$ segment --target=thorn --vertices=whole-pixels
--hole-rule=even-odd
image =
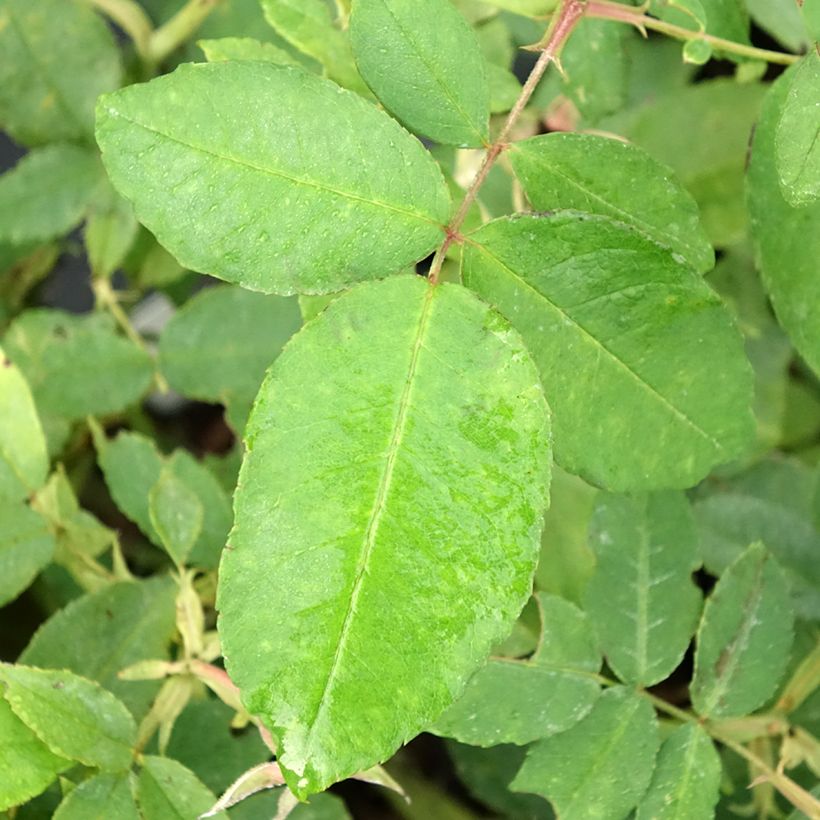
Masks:
[[[566,83],[569,79],[559,56],[555,55],[551,57],[551,61],[555,68],[563,79]]]

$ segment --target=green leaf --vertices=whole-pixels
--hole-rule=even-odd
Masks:
[[[506,322],[462,287],[445,284],[432,288],[417,276],[403,276],[361,286],[338,298],[298,333],[270,369],[249,421],[246,454],[235,499],[236,524],[222,560],[218,600],[220,631],[227,667],[251,712],[258,714],[275,734],[290,786],[303,796],[387,758],[402,743],[430,724],[453,702],[493,646],[508,633],[528,597],[535,564],[549,473],[548,413],[535,369],[519,337]],[[273,608],[269,589],[281,590]],[[467,589],[481,589],[481,596],[464,595]]]
[[[225,492],[215,477],[189,453],[178,449],[168,459],[162,456],[151,439],[135,433],[121,432],[113,440],[107,440],[99,427],[92,428],[100,466],[103,471],[107,485],[116,504],[142,531],[157,546],[164,545],[150,518],[149,493],[159,479],[165,465],[170,469],[174,476],[198,497],[203,509],[202,530],[189,557],[189,564],[210,568],[216,566],[232,523],[230,503]]]
[[[50,563],[55,549],[55,542],[46,521],[22,502],[0,502],[0,591],[0,607],[14,599],[27,588],[39,572]]]
[[[699,39],[693,39],[686,42],[683,48],[683,58],[685,62],[695,65],[703,65],[711,59],[712,55],[712,45],[707,41]]]
[[[102,169],[94,152],[73,145],[57,144],[34,150],[28,154],[11,170],[0,176],[0,241],[16,244],[46,241],[60,236],[74,228],[82,219],[86,209],[102,177]]]
[[[238,434],[242,432],[250,409],[266,370],[301,323],[298,305],[295,299],[262,295],[237,287],[217,287],[206,289],[189,300],[166,326],[160,338],[159,351],[159,366],[172,387],[187,396],[204,401],[224,403],[228,409],[228,417]]]
[[[250,60],[270,62],[279,65],[289,65],[301,67],[301,62],[288,52],[271,43],[263,42],[247,37],[226,37],[221,39],[200,40],[197,44],[204,54],[208,62],[213,62],[233,60]]]
[[[717,803],[722,770],[720,757],[709,736],[699,725],[691,723],[678,727],[662,744],[650,786],[637,811],[636,820],[697,820],[714,816],[714,808]]]
[[[442,238],[450,209],[450,197],[438,167],[423,147],[392,119],[361,98],[302,70],[261,63],[225,63],[180,66],[174,73],[102,98],[98,110],[98,137],[112,182],[134,205],[138,217],[185,266],[260,291],[286,294],[331,292],[360,281],[388,275],[426,256]]]
[[[27,145],[89,137],[93,132],[93,112],[97,95],[118,88],[121,75],[119,52],[106,25],[86,3],[74,0],[0,0],[0,125],[17,141]]]
[[[113,320],[105,313],[77,315],[50,309],[27,310],[11,324],[4,338],[5,351],[25,375],[30,385],[39,411],[45,417],[75,420],[90,414],[107,414],[117,412],[140,399],[149,386],[153,371],[153,362],[146,352],[115,332]]]
[[[690,576],[700,565],[697,534],[689,503],[683,493],[665,492],[636,497],[600,494],[592,519],[590,539],[597,558],[596,568],[585,591],[584,606],[598,635],[608,664],[622,681],[647,687],[665,679],[678,666],[695,632],[701,608],[701,595]]]
[[[633,110],[628,110],[600,124],[601,128],[624,136],[643,148],[656,159],[671,167],[698,203],[704,226],[713,244],[722,247],[744,240],[746,233],[747,213],[744,198],[745,168],[748,144],[766,87],[760,83],[739,84],[727,77],[698,83],[659,95],[649,95],[647,103]]]
[[[45,483],[48,470],[48,460],[44,435],[29,387],[23,375],[0,348],[0,500],[16,501],[24,498]]]
[[[763,704],[773,693],[786,668],[793,639],[793,617],[787,585],[779,568],[764,547],[758,543],[749,547],[724,573],[706,603],[698,632],[694,676],[690,689],[693,706],[700,715],[707,717],[727,717],[747,715]]]
[[[14,713],[8,703],[0,697],[0,812],[25,802],[45,790],[56,778],[58,774],[71,766],[72,762],[54,754],[37,737]]]
[[[169,577],[157,577],[149,580],[113,584],[97,592],[77,599],[58,611],[40,627],[20,657],[20,662],[32,666],[66,669],[96,681],[123,701],[138,719],[142,717],[158,689],[158,683],[151,681],[130,682],[117,679],[118,672],[138,661],[167,657],[175,626],[175,586]]]
[[[134,720],[123,703],[96,683],[65,670],[46,670],[3,663],[0,667],[0,693],[15,713],[55,754],[107,771],[125,771],[131,766],[136,730]]]
[[[490,94],[490,112],[494,114],[505,113],[512,109],[521,93],[522,87],[515,74],[505,68],[492,63],[487,63],[486,68]]]
[[[550,800],[561,820],[621,820],[636,806],[649,784],[659,744],[657,723],[654,712],[648,700],[622,687],[613,687],[601,696],[590,714],[570,730],[538,742],[531,747],[523,766],[512,784],[514,790],[540,794]]]
[[[150,490],[148,498],[149,516],[152,526],[159,537],[161,544],[178,566],[184,564],[192,548],[201,534],[204,516],[203,506],[198,497],[183,481],[175,476],[171,467],[167,464],[162,470],[159,478]]]
[[[564,599],[541,594],[539,599],[542,621],[542,633],[539,645],[531,660],[493,658],[471,678],[463,695],[439,719],[429,731],[473,745],[490,746],[507,743],[522,745],[567,730],[585,716],[598,698],[600,687],[596,677],[601,665],[601,659],[592,630],[583,612]]]
[[[805,50],[808,45],[808,35],[797,4],[794,0],[746,0],[746,5],[755,24],[771,35],[790,51],[797,52]]]
[[[281,37],[302,52],[317,60],[324,68],[328,77],[341,85],[354,91],[367,92],[367,88],[355,67],[349,36],[335,25],[326,0],[261,0],[265,18]]]
[[[135,241],[139,227],[131,204],[117,193],[106,179],[91,204],[87,216],[84,235],[85,246],[92,274],[98,277],[109,277],[123,262],[129,250]]]
[[[490,93],[484,59],[474,32],[449,0],[355,0],[350,22],[350,37],[359,70],[370,87],[387,108],[411,129],[440,143],[479,147],[489,142]]]
[[[216,803],[216,796],[189,770],[177,761],[167,758],[145,755],[143,759],[138,781],[137,798],[142,820],[189,820],[206,812]],[[213,816],[221,820],[229,820],[226,812],[220,812]]]
[[[546,217],[532,215],[493,221],[472,234],[463,254],[463,281],[506,315],[523,335],[537,363],[554,412],[555,456],[561,466],[600,486],[619,491],[691,486],[706,475],[713,466],[741,455],[753,431],[751,370],[743,353],[742,340],[722,302],[694,272],[675,261],[667,251],[629,228],[602,217],[567,213]]]
[[[820,552],[820,530],[814,520],[815,493],[818,485],[817,471],[797,462],[778,458],[763,460],[748,470],[729,479],[703,486],[693,506],[706,568],[714,575],[721,575],[753,541],[762,541],[775,558],[787,577],[796,611],[803,618],[820,620],[820,567],[816,558]]]
[[[800,62],[793,72],[790,86],[776,130],[775,139],[775,160],[785,198],[791,206],[798,207],[815,201],[820,195],[820,107],[817,102],[820,89],[820,54],[813,48]]]
[[[522,15],[526,16],[539,18],[549,14],[556,8],[559,0],[487,0],[487,4],[500,8]]]
[[[714,266],[714,252],[700,223],[698,208],[691,196],[678,182],[672,170],[655,160],[639,147],[617,140],[589,134],[571,133],[554,133],[514,143],[509,152],[513,167],[533,207],[540,211],[574,209],[611,217],[635,228],[679,255],[701,273]]]
[[[109,820],[114,817],[118,820],[140,820],[136,804],[132,795],[129,775],[98,774],[82,782],[66,796],[53,816],[53,820]]]
[[[771,86],[755,132],[748,174],[748,202],[751,226],[750,234],[755,242],[761,274],[779,322],[799,352],[816,372],[820,374],[820,321],[815,311],[808,309],[820,301],[820,280],[817,275],[817,260],[820,256],[820,202],[815,201],[800,207],[792,207],[784,197],[776,166],[776,134],[782,111],[788,102],[788,95],[798,72],[792,67]]]

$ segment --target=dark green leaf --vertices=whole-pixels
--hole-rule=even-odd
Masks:
[[[514,790],[538,793],[550,800],[561,820],[619,820],[626,817],[642,797],[650,781],[659,744],[657,723],[654,712],[648,700],[622,687],[614,687],[601,696],[590,714],[570,730],[535,743],[530,749],[523,766],[512,784]]]
[[[193,773],[178,762],[169,758],[146,755],[143,759],[137,787],[137,800],[143,820],[189,820],[206,812],[216,803],[216,797]],[[227,820],[227,813],[221,812],[213,816],[219,820]]]
[[[779,567],[760,543],[749,547],[724,573],[707,601],[698,632],[694,675],[690,690],[693,705],[699,714],[708,717],[726,717],[747,715],[763,704],[772,694],[785,671],[793,639],[793,618],[788,588]]]
[[[680,255],[696,270],[704,273],[714,265],[714,252],[700,223],[698,208],[691,196],[678,182],[671,169],[659,163],[637,146],[591,134],[569,133],[555,133],[515,143],[509,151],[513,167],[532,205],[539,210],[575,209],[607,216],[630,225]]]
[[[332,292],[356,282],[388,275],[425,256],[441,240],[450,209],[449,195],[438,168],[420,144],[389,117],[364,100],[302,70],[263,63],[226,62],[203,65],[184,65],[171,74],[100,99],[97,136],[114,186],[134,203],[137,216],[184,265],[255,290],[285,294]]]
[[[28,145],[90,137],[93,132],[93,111],[97,95],[118,88],[121,72],[119,55],[112,36],[105,24],[86,3],[78,0],[0,0],[0,126],[9,132],[15,140]]]
[[[597,556],[597,565],[584,595],[584,606],[598,635],[608,664],[623,682],[648,686],[663,680],[678,666],[695,632],[701,607],[701,595],[690,576],[700,564],[697,535],[689,503],[682,493],[666,492],[634,497],[600,494],[591,524],[590,540]]]
[[[384,759],[449,706],[493,645],[506,635],[527,598],[537,553],[549,471],[548,413],[535,369],[519,337],[504,320],[461,287],[446,284],[432,288],[416,276],[403,276],[361,286],[335,300],[296,335],[271,368],[253,410],[246,437],[248,449],[235,498],[236,524],[222,561],[219,593],[220,629],[227,666],[250,708],[275,732],[290,785],[304,796]],[[270,588],[283,593],[271,607]],[[481,589],[481,596],[464,595],[466,589]]]
[[[108,771],[125,771],[131,766],[136,727],[131,715],[121,701],[96,683],[65,670],[47,670],[0,663],[0,693],[15,713],[55,754]]]
[[[390,111],[410,128],[440,143],[467,146],[481,146],[489,141],[490,93],[484,59],[474,32],[449,0],[355,0],[350,22],[350,35],[358,68],[369,86]]]
[[[129,774],[118,775],[106,774],[99,774],[84,781],[71,791],[62,802],[53,816],[54,820],[140,820],[136,804],[132,794]]]
[[[108,277],[121,265],[136,237],[139,226],[130,203],[119,195],[106,180],[98,190],[89,208],[85,228],[84,239],[90,267],[93,274],[99,277]]]
[[[603,217],[567,213],[548,217],[527,216],[493,221],[473,234],[464,252],[463,281],[498,308],[521,331],[537,363],[554,415],[556,458],[563,468],[616,491],[691,486],[715,465],[741,455],[753,432],[751,370],[743,353],[742,340],[722,302],[694,272],[675,261],[667,251],[641,235]]]

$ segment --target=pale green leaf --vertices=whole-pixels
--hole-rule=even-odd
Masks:
[[[190,820],[208,811],[215,803],[217,798],[193,773],[180,763],[172,759],[147,755],[143,758],[137,786],[137,798],[142,820]],[[227,820],[227,814],[223,811],[213,816],[220,820]]]
[[[548,412],[534,366],[519,336],[505,321],[459,285],[431,286],[413,275],[360,286],[337,299],[298,333],[270,369],[247,428],[247,452],[235,498],[236,524],[222,560],[218,600],[220,631],[227,667],[252,712],[260,715],[275,735],[291,788],[305,796],[382,760],[433,721],[456,699],[469,677],[510,629],[529,595],[547,492],[550,453]],[[270,589],[282,591],[271,607]]]
[[[0,500],[15,500],[22,499],[45,483],[48,470],[48,460],[44,435],[28,384],[20,371],[0,348]]]
[[[686,63],[699,66],[708,62],[712,56],[712,47],[709,42],[701,39],[687,40],[683,48],[683,58]]]
[[[281,37],[297,49],[313,58],[323,66],[328,77],[343,86],[357,92],[367,92],[367,88],[356,68],[348,35],[337,27],[331,16],[329,7],[325,0],[261,0],[265,18]]]
[[[493,658],[471,678],[463,694],[428,731],[473,745],[488,746],[509,743],[520,745],[567,730],[587,715],[601,691],[596,676],[601,664],[601,657],[591,628],[584,614],[572,604],[560,598],[541,594],[539,600],[542,616],[542,633],[538,648],[530,660]]]
[[[694,28],[701,31],[705,29],[708,20],[704,4],[701,0],[651,0],[649,9],[653,16],[672,23],[690,28]]]
[[[622,681],[647,687],[665,679],[678,666],[695,632],[701,608],[701,594],[690,577],[700,564],[697,534],[689,502],[681,492],[663,492],[634,497],[600,494],[590,527],[590,540],[597,558],[595,570],[585,590],[584,606],[598,635],[608,664]]]
[[[97,192],[89,207],[85,226],[84,239],[90,267],[93,275],[100,277],[108,277],[119,268],[136,238],[139,226],[130,203],[118,194],[106,179]]]
[[[11,324],[3,339],[6,352],[25,375],[31,387],[38,409],[43,416],[71,420],[79,419],[89,414],[106,414],[116,412],[139,400],[149,386],[153,371],[153,363],[148,353],[116,333],[112,317],[102,313],[75,315],[52,309],[27,310]]]
[[[799,4],[804,24],[811,40],[814,40],[816,44],[820,39],[820,4],[815,0],[802,0]]]
[[[81,220],[102,177],[102,167],[92,151],[69,144],[57,144],[32,150],[11,170],[0,176],[0,241],[16,244],[46,241],[60,236],[75,227]]]
[[[15,713],[55,754],[108,771],[124,771],[131,766],[136,727],[133,718],[121,701],[96,683],[65,670],[46,670],[2,663],[0,667],[0,693]]]
[[[159,351],[160,368],[171,386],[183,394],[203,401],[221,402],[227,405],[230,419],[240,434],[244,426],[248,412],[266,371],[285,343],[300,325],[299,309],[295,299],[258,294],[238,287],[216,287],[205,290],[188,301],[166,326],[160,338]]]
[[[117,820],[140,820],[136,804],[132,795],[129,775],[98,774],[82,782],[67,795],[53,815],[53,820]]]
[[[729,717],[749,714],[764,703],[773,693],[785,670],[793,640],[793,617],[788,588],[781,571],[766,549],[759,543],[749,547],[726,571],[707,600],[697,637],[694,677],[690,689],[693,706],[699,714],[708,717]]]
[[[303,323],[315,317],[336,298],[339,294],[326,294],[328,295],[314,296],[304,295],[298,297],[299,308]]]
[[[89,137],[93,134],[94,105],[98,95],[119,87],[121,72],[119,54],[111,34],[102,19],[95,14],[88,3],[76,0],[0,0],[0,127],[8,131],[15,140],[27,145]]]
[[[558,0],[487,0],[488,5],[493,6],[526,16],[539,18],[548,15],[555,9],[558,4]]]
[[[656,159],[671,167],[698,203],[704,226],[713,244],[723,247],[741,241],[746,235],[747,213],[744,200],[745,168],[748,144],[766,87],[760,83],[739,84],[727,77],[691,85],[659,95],[650,95],[647,102],[638,108],[626,111],[602,123],[601,128],[624,136],[645,149]]]
[[[37,574],[50,563],[55,549],[55,542],[45,519],[22,502],[10,502],[0,501],[0,607],[14,599],[29,586]]]
[[[58,611],[40,627],[20,657],[20,662],[32,666],[66,669],[96,681],[123,701],[137,718],[142,717],[159,686],[153,681],[123,681],[117,678],[119,671],[141,660],[166,659],[175,629],[175,586],[169,577],[157,577],[148,580],[116,583],[96,592],[77,599]]]
[[[669,252],[625,226],[603,217],[566,213],[550,216],[527,216],[497,220],[472,233],[463,258],[463,281],[509,318],[524,337],[536,361],[554,414],[555,454],[560,466],[598,485],[619,491],[687,487],[699,481],[715,465],[741,455],[753,432],[751,368],[745,358],[741,338],[721,301],[693,271],[675,261]]]
[[[622,687],[613,687],[600,697],[590,713],[578,724],[566,732],[537,742],[530,749],[523,766],[512,784],[513,790],[536,793],[548,798],[562,820],[619,820],[626,817],[642,797],[650,781],[659,744],[657,723],[655,714],[648,700]]]
[[[490,94],[490,112],[494,114],[505,113],[513,108],[522,90],[521,84],[515,74],[505,68],[492,63],[487,63],[486,68]]]
[[[679,255],[698,271],[705,272],[714,265],[714,252],[700,223],[698,208],[691,196],[678,182],[673,171],[636,146],[617,140],[589,134],[571,133],[555,133],[514,143],[509,152],[513,168],[534,208],[540,211],[574,209],[607,216],[632,226]]]
[[[113,440],[106,440],[99,427],[94,427],[94,438],[99,460],[107,485],[116,504],[142,531],[156,546],[162,546],[162,541],[151,521],[149,507],[149,493],[159,479],[164,465],[198,497],[203,509],[202,529],[189,557],[189,564],[211,568],[216,566],[232,522],[230,503],[226,493],[214,476],[190,454],[178,449],[168,459],[162,456],[151,439],[135,433],[121,432]]]
[[[775,82],[768,95],[755,131],[748,174],[748,200],[752,237],[756,245],[759,267],[778,320],[799,352],[816,372],[820,372],[820,319],[814,307],[820,302],[820,278],[817,274],[817,261],[820,256],[820,202],[815,201],[800,207],[792,207],[784,197],[776,166],[776,131],[791,85],[798,72],[791,68]]]
[[[778,458],[762,460],[748,470],[731,478],[705,485],[700,491],[693,507],[698,528],[705,566],[713,575],[720,575],[753,541],[762,541],[778,562],[788,580],[796,612],[803,618],[820,620],[820,530],[814,520],[815,493],[818,486],[817,471],[798,462]]]
[[[776,130],[775,139],[775,160],[786,200],[795,208],[815,201],[820,195],[820,54],[813,48],[794,70],[790,86]]]
[[[14,713],[8,703],[0,697],[0,811],[25,802],[45,790],[56,778],[58,774],[71,766],[72,762],[54,754],[37,737]]]
[[[795,0],[746,0],[746,5],[755,24],[768,33],[786,47],[789,51],[798,52],[804,50],[808,44],[808,34],[800,13],[799,7]]]
[[[387,108],[411,129],[440,143],[467,146],[482,146],[489,141],[489,119],[490,93],[484,59],[474,32],[449,0],[357,0],[353,4],[350,26],[350,37],[359,70],[370,87]]]
[[[97,135],[113,185],[134,203],[137,216],[184,266],[257,290],[284,294],[333,292],[358,281],[389,275],[427,255],[443,236],[450,209],[449,195],[438,167],[423,147],[391,118],[360,97],[301,70],[264,63],[230,62],[181,66],[174,73],[100,99]]]
[[[300,62],[293,55],[271,43],[264,42],[248,37],[227,37],[219,39],[201,40],[197,44],[204,54],[208,62],[213,62],[233,60],[249,60],[269,62],[279,65],[301,66]]]
[[[162,545],[177,565],[183,565],[202,531],[204,514],[203,505],[195,492],[188,487],[186,483],[175,475],[171,466],[167,464],[161,471],[160,476],[149,492],[148,498],[149,520]]]
[[[720,757],[709,736],[698,724],[690,723],[678,727],[662,744],[650,786],[638,808],[636,820],[700,820],[714,816],[722,773],[722,766]]]

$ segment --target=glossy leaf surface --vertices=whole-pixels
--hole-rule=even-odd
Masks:
[[[596,676],[601,664],[601,657],[591,628],[584,614],[572,604],[558,597],[541,594],[539,601],[543,625],[539,644],[531,659],[493,658],[471,678],[463,695],[438,720],[431,731],[472,745],[491,746],[507,743],[522,745],[566,730],[583,718],[590,710],[600,691]]]
[[[124,771],[131,765],[136,728],[132,717],[124,705],[114,696],[95,683],[67,671],[45,670],[19,665],[1,664],[0,669],[0,692],[15,713],[55,754],[108,771]]]
[[[590,540],[597,558],[595,570],[585,591],[584,606],[598,635],[608,664],[622,681],[647,687],[666,678],[680,662],[696,629],[701,606],[701,595],[690,576],[700,564],[696,529],[688,501],[682,493],[668,492],[635,497],[601,494],[592,518]]]
[[[263,63],[231,62],[181,66],[174,73],[102,98],[98,108],[98,140],[113,184],[134,203],[137,216],[185,266],[262,292],[286,294],[330,292],[363,280],[384,277],[423,257],[438,243],[450,209],[449,195],[438,168],[421,145],[389,117],[364,100],[302,70]],[[218,120],[208,99],[217,101]]]
[[[465,283],[502,312],[523,335],[539,369],[554,415],[556,461],[564,468],[597,484],[618,491],[690,486],[698,481],[716,464],[740,455],[753,433],[751,370],[744,356],[741,338],[721,301],[694,272],[676,262],[667,251],[637,233],[607,219],[570,213],[548,217],[530,216],[496,220],[475,232],[464,251],[463,274]],[[706,370],[702,364],[707,357],[712,366]]]
[[[350,35],[358,67],[365,80],[385,106],[410,128],[440,143],[467,146],[481,146],[489,140],[490,92],[485,64],[474,32],[449,0],[355,0],[350,21]]]
[[[222,561],[219,588],[220,630],[227,667],[251,711],[260,715],[276,736],[290,785],[305,795],[385,759],[403,742],[429,725],[456,697],[494,644],[506,635],[527,598],[536,558],[549,474],[548,414],[536,371],[517,333],[501,318],[463,288],[446,284],[433,288],[417,277],[405,276],[359,287],[334,301],[290,342],[268,373],[248,424],[246,454],[235,499],[236,524]],[[464,595],[466,589],[481,589],[481,596]]]
[[[751,713],[772,695],[785,670],[793,639],[793,618],[788,589],[781,571],[765,548],[759,543],[749,547],[724,573],[707,601],[698,632],[694,676],[690,689],[693,706],[700,715],[712,717],[742,716]]]
[[[672,170],[655,160],[639,147],[620,141],[590,134],[570,133],[554,133],[518,142],[511,147],[510,156],[515,171],[533,207],[540,211],[571,209],[604,215],[630,225],[681,256],[696,270],[704,273],[714,265],[714,253],[700,221],[697,204],[677,180]]]
[[[93,115],[95,100],[99,94],[112,90],[119,85],[121,70],[119,55],[112,36],[104,22],[86,3],[73,0],[0,0],[0,125],[22,144],[35,145],[58,140],[90,139],[93,129]]]
[[[619,820],[626,817],[642,797],[649,783],[659,744],[657,722],[653,709],[647,700],[621,687],[615,687],[604,693],[586,718],[570,730],[538,742],[531,747],[523,766],[512,784],[514,790],[541,794],[549,800],[562,820]]]

